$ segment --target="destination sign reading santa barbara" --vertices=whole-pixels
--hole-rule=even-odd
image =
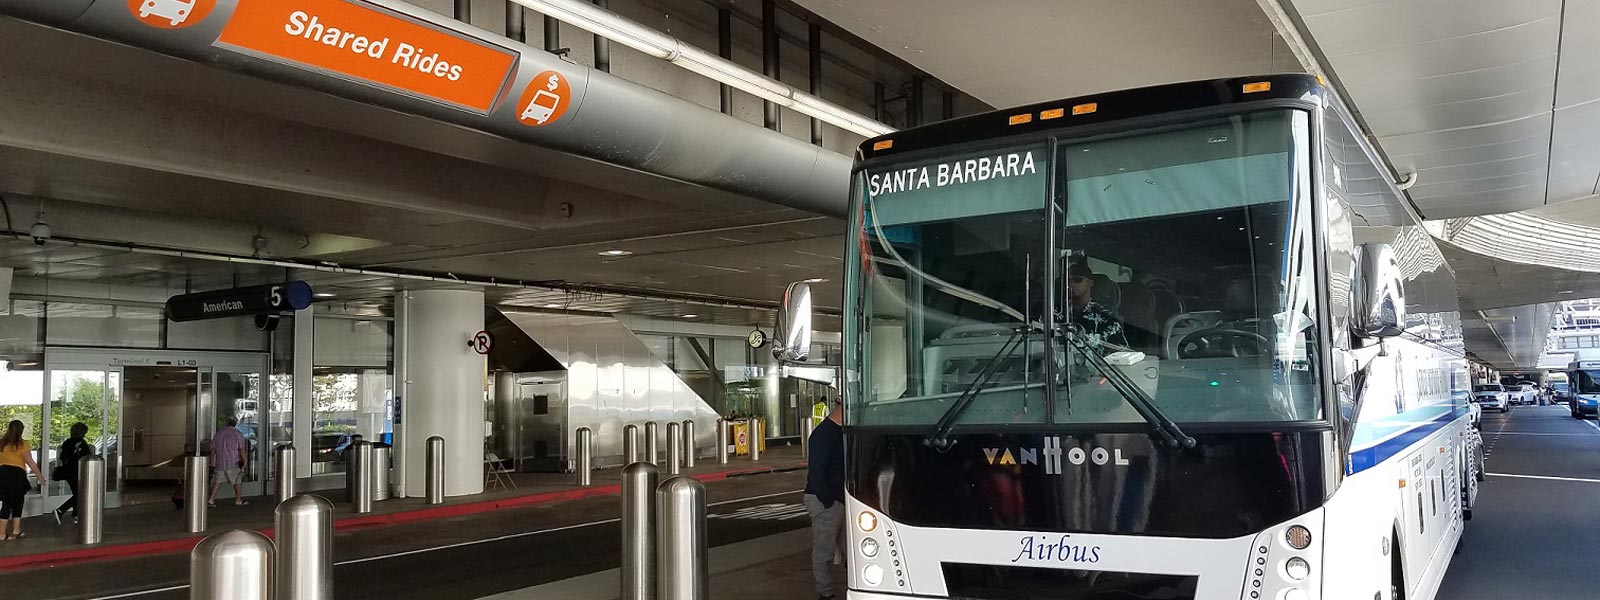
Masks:
[[[915,162],[868,171],[864,181],[873,215],[879,225],[923,222],[983,214],[1043,209],[1047,195],[1046,164],[1049,155],[1045,145],[1034,145],[1025,147],[1014,147],[928,162]]]

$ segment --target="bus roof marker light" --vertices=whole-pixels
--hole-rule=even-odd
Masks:
[[[1018,125],[1032,122],[1034,116],[1030,113],[1023,113],[1025,114],[1012,115],[1009,119],[1009,125]]]
[[[1060,118],[1065,115],[1065,109],[1060,108],[1059,108],[1045,110],[1040,112],[1040,120],[1050,120]]]
[[[1072,115],[1076,116],[1095,113],[1098,109],[1098,103],[1092,102],[1075,105],[1072,108]]]
[[[1262,81],[1260,82],[1253,82],[1244,84],[1242,90],[1245,94],[1254,93],[1266,92],[1271,90],[1271,81]]]
[[[875,142],[872,147],[874,151],[879,151],[891,149],[894,143],[893,139],[886,139]]]

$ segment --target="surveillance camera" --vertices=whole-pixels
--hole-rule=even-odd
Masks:
[[[35,245],[41,246],[48,242],[51,238],[51,231],[49,226],[45,223],[41,221],[34,224],[30,230],[30,235]]]

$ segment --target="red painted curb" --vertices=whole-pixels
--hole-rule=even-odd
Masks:
[[[378,515],[354,517],[336,520],[334,525],[335,531],[350,531],[427,521],[611,495],[620,495],[621,484],[614,484],[443,506],[438,506]],[[0,558],[0,573],[47,567],[154,555],[189,552],[202,540],[203,536],[188,536],[173,539],[86,548]],[[691,475],[695,479],[705,482],[721,481],[735,477],[795,470],[791,467],[760,467]],[[273,528],[257,529],[269,537],[273,535]]]

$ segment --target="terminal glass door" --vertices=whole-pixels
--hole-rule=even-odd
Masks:
[[[106,507],[121,506],[120,481],[121,445],[118,436],[121,418],[121,370],[116,368],[95,368],[85,365],[52,365],[49,377],[49,417],[42,466],[48,474],[59,464],[59,453],[63,443],[70,437],[73,426],[81,423],[88,430],[84,438],[106,462]],[[49,495],[64,501],[71,493],[68,481],[52,482]]]

